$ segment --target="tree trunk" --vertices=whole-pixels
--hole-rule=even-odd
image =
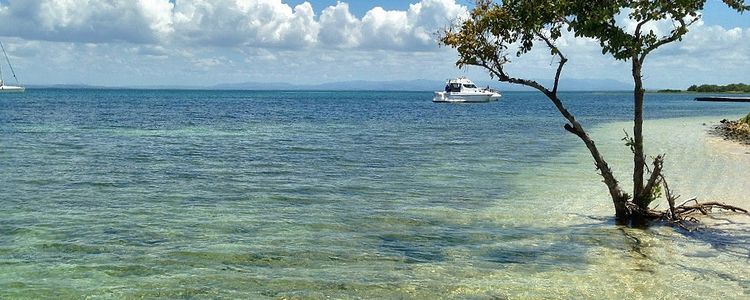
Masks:
[[[644,228],[648,227],[649,220],[650,220],[648,216],[647,215],[647,211],[638,209],[630,212],[630,226],[636,228]]]
[[[632,74],[635,86],[634,91],[634,141],[633,150],[634,154],[633,189],[633,202],[644,210],[644,197],[651,191],[644,191],[644,179],[645,159],[643,147],[643,112],[644,92],[642,78],[642,62],[636,55],[632,60]]]

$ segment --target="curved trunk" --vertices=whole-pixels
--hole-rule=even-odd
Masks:
[[[565,107],[561,100],[557,95],[557,90],[559,77],[562,66],[566,62],[565,58],[561,56],[561,60],[555,80],[555,85],[553,90],[549,90],[537,82],[532,80],[513,78],[506,75],[501,68],[497,69],[490,67],[486,63],[481,65],[497,76],[500,81],[523,85],[536,89],[544,94],[554,105],[561,114],[568,122],[563,128],[579,137],[584,143],[595,161],[595,166],[600,173],[612,199],[615,210],[616,219],[619,224],[629,224],[631,219],[631,212],[627,205],[630,196],[621,189],[618,182],[609,166],[599,151],[594,141],[588,136],[583,127]]]
[[[613,201],[617,222],[621,224],[627,224],[631,214],[627,207],[628,195],[622,191],[607,162],[606,162],[593,141],[584,130],[580,124],[574,119],[567,119],[571,123],[565,125],[565,129],[579,137],[584,143],[594,159],[596,166],[604,180],[603,181],[607,187],[610,195]]]
[[[627,223],[630,217],[630,213],[627,207],[628,195],[622,191],[607,162],[606,162],[596,146],[595,142],[590,138],[581,125],[575,118],[564,106],[562,102],[557,96],[555,92],[546,91],[545,93],[558,110],[569,123],[564,126],[565,129],[579,137],[584,143],[595,161],[596,166],[604,180],[603,181],[607,187],[614,204],[617,222],[622,224]]]

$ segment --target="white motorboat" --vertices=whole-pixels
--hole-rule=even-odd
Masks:
[[[16,81],[17,86],[5,84],[3,77],[2,70],[0,67],[0,93],[19,93],[25,91],[25,87],[21,86],[20,85],[17,77],[12,66],[2,43],[0,41],[0,48],[1,48],[12,74]]]
[[[454,102],[458,103],[471,102],[483,102],[498,101],[501,96],[497,91],[489,88],[479,88],[470,80],[465,77],[459,77],[457,78],[448,80],[444,91],[436,91],[434,95],[433,102]]]

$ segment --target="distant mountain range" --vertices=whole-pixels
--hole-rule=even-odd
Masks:
[[[26,86],[30,88],[55,88],[78,89],[177,89],[194,90],[198,89],[219,90],[346,90],[354,91],[361,90],[396,91],[429,91],[442,90],[446,81],[419,79],[414,80],[372,81],[359,80],[305,85],[280,82],[250,82],[223,84],[208,86],[172,86],[168,85],[150,86],[123,86],[119,87],[107,86],[97,86],[81,84],[33,85]],[[563,91],[617,91],[632,90],[632,84],[625,83],[617,80],[597,79],[561,79],[559,90]],[[531,91],[532,89],[522,86],[492,81],[476,81],[477,86],[489,86],[502,91]],[[551,81],[539,80],[540,83],[551,87]]]
[[[302,85],[283,83],[270,83],[250,82],[230,84],[222,84],[213,86],[209,88],[224,90],[374,90],[397,91],[424,91],[441,90],[446,82],[430,80],[406,80],[384,81],[366,81],[360,80],[358,81],[351,81],[337,82],[309,85]]]
[[[415,80],[373,81],[352,81],[336,82],[312,85],[299,85],[284,83],[270,83],[250,82],[230,84],[222,84],[208,87],[212,89],[227,90],[371,90],[394,91],[430,91],[441,90],[445,84],[445,81],[419,79]],[[632,90],[632,85],[622,82],[614,80],[586,79],[566,79],[561,81],[560,88],[561,91],[613,91]],[[533,89],[522,86],[492,81],[478,81],[474,82],[479,86],[489,86],[504,91],[529,91]],[[540,80],[541,83],[551,86],[551,81]]]

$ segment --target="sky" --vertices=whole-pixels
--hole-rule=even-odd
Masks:
[[[438,80],[463,75],[478,81],[490,80],[487,72],[478,68],[460,70],[455,67],[456,50],[437,45],[434,34],[468,12],[473,1],[457,0],[366,1],[362,0],[68,0],[0,0],[0,36],[19,79],[25,84],[83,84],[103,86],[208,86],[225,83],[258,82],[281,82],[309,84],[356,80],[406,80],[419,79]],[[750,13],[741,15],[725,7],[721,0],[708,0],[702,20],[695,24],[682,41],[658,50],[649,57],[644,68],[644,79],[648,88],[684,88],[697,83],[723,84],[750,81]],[[602,55],[597,42],[566,35],[557,43],[569,59],[562,79],[603,79],[631,82],[629,65]],[[536,51],[512,61],[508,68],[513,76],[543,80],[554,76],[554,62],[545,51]],[[666,33],[670,24],[656,24],[650,29]],[[630,27],[629,20],[623,18],[618,24]],[[5,80],[9,82],[7,66],[3,64]]]

